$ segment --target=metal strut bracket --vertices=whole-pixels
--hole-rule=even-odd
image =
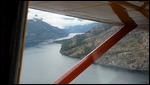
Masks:
[[[53,84],[68,84],[80,74],[93,63],[98,59],[107,51],[113,46],[121,39],[131,31],[135,28],[137,27],[137,25],[131,17],[130,18],[128,14],[125,10],[125,8],[124,8],[118,4],[112,2],[109,4],[112,8],[112,9],[114,12],[120,19],[124,24],[125,26],[123,27],[117,32],[105,41],[100,45],[93,51],[90,53],[85,57],[77,63],[69,70],[55,81],[54,80]]]

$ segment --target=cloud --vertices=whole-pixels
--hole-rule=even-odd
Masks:
[[[50,25],[58,27],[62,29],[66,27],[66,26],[70,26],[83,25],[94,23],[96,22],[93,21],[85,20],[77,18],[67,16],[53,13],[43,11],[32,9],[29,8],[28,19],[38,18],[41,19],[42,17],[42,20],[50,24]]]

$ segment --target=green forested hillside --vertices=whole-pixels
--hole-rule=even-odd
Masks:
[[[121,67],[131,69],[145,70],[149,70],[149,33],[150,32],[137,29],[135,29],[127,35],[122,39],[114,46],[108,51],[97,61],[95,62],[102,65],[113,66]],[[75,36],[73,38],[66,40],[65,39],[62,43],[62,47],[60,51],[63,55],[66,55],[70,57],[78,58],[82,58],[84,57],[90,52],[104,41],[109,38],[109,37],[122,27],[114,26],[113,26],[109,24],[105,24],[96,27],[89,31],[84,34]]]

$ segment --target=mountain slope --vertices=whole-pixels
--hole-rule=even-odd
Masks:
[[[25,46],[27,47],[31,46],[36,45],[39,43],[49,39],[54,39],[64,37],[68,35],[68,33],[61,29],[60,29],[57,27],[52,26],[43,21],[39,19],[33,18],[35,19],[29,20],[27,21],[26,32],[26,41]]]
[[[113,66],[121,67],[131,69],[145,70],[149,70],[149,34],[148,32],[136,29],[135,29],[122,39],[114,46],[101,57],[96,63],[98,63],[102,65]],[[62,47],[60,51],[63,55],[66,55],[70,57],[81,58],[82,58],[90,52],[104,41],[107,39],[118,30],[120,29],[120,27],[114,26],[108,24],[104,24],[96,27],[90,31],[86,32],[85,34],[79,35],[76,36],[71,39],[65,40],[62,43]]]

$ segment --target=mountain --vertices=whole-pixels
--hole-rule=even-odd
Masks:
[[[49,39],[54,39],[64,37],[68,35],[68,33],[64,30],[61,29],[57,27],[52,26],[45,22],[40,19],[35,18],[33,19],[27,20],[26,31],[26,38],[25,47],[28,47],[36,45],[39,43]]]
[[[149,70],[149,32],[143,30],[135,29],[127,35],[116,44],[103,55],[102,56],[100,59],[95,62],[96,63],[107,66],[112,66],[125,68],[129,69],[142,70]],[[59,42],[63,44],[62,45],[60,52],[62,54],[71,57],[77,58],[81,58],[85,57],[85,56],[99,45],[101,44],[113,34],[122,27],[115,26],[108,24],[104,24],[102,25],[96,26],[96,27],[89,31],[84,34],[75,36],[73,38],[61,41]]]
[[[100,24],[101,23],[92,23],[90,24],[83,25],[69,26],[65,27],[65,29],[63,29],[70,33],[84,33],[90,30],[94,27]]]

